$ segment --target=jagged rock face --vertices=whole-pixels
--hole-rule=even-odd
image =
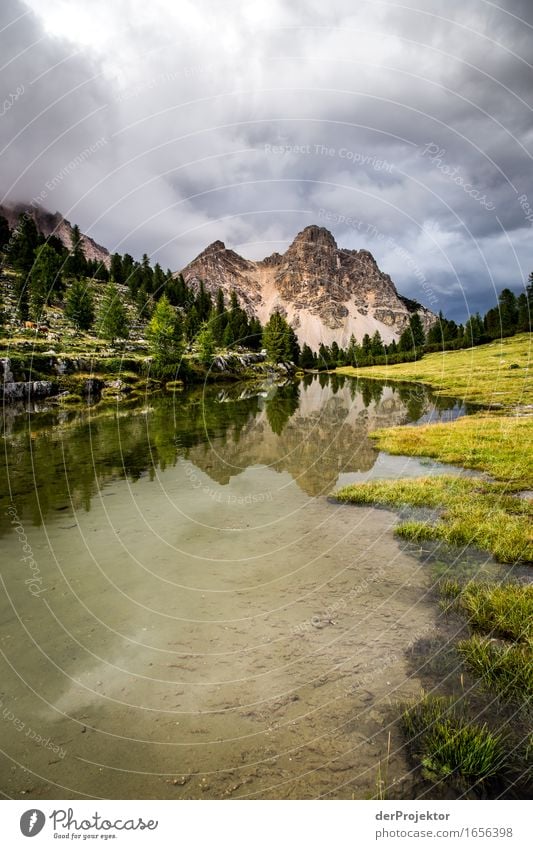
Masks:
[[[312,225],[300,232],[283,256],[277,253],[257,262],[244,259],[219,241],[213,243],[181,272],[186,282],[196,288],[202,280],[213,296],[220,287],[228,298],[234,289],[242,306],[251,314],[256,314],[264,324],[275,309],[286,316],[296,331],[301,343],[306,342],[315,350],[321,342],[329,344],[335,340],[342,347],[347,346],[352,332],[360,342],[365,333],[373,334],[378,329],[386,343],[397,339],[408,323],[411,312],[416,308],[426,329],[437,318],[429,310],[402,299],[389,276],[380,271],[374,258],[368,251],[339,249],[333,236],[327,229]]]
[[[12,230],[18,222],[19,215],[29,211],[38,228],[45,236],[56,235],[66,247],[71,248],[72,224],[58,212],[51,213],[41,207],[21,204],[16,204],[12,206],[0,206],[0,214],[6,218]],[[96,260],[103,263],[108,267],[110,263],[110,255],[108,250],[97,243],[89,236],[81,233],[81,240],[86,260]]]

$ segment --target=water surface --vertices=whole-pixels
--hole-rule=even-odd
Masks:
[[[139,406],[112,409],[5,411],[1,531],[3,548],[0,647],[2,653],[0,790],[9,797],[56,798],[226,798],[346,798],[372,796],[386,758],[392,797],[413,797],[413,777],[396,724],[397,701],[419,693],[420,681],[406,657],[415,644],[435,634],[438,613],[425,563],[392,534],[398,517],[385,510],[338,505],[327,498],[336,486],[368,478],[443,473],[445,466],[378,453],[368,434],[377,427],[454,417],[465,412],[460,403],[432,397],[423,387],[396,387],[323,375],[287,385],[218,385],[164,397],[150,396]]]

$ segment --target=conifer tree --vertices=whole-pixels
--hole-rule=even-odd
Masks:
[[[98,331],[101,336],[109,341],[113,346],[117,339],[123,339],[127,338],[129,331],[129,323],[125,307],[121,301],[119,291],[114,283],[109,283],[106,288],[102,302],[98,311]]]
[[[268,358],[274,363],[290,361],[292,355],[290,329],[288,324],[281,314],[277,311],[272,314],[263,331],[263,346],[267,353]]]
[[[196,340],[198,355],[200,362],[205,365],[211,365],[216,349],[215,340],[210,325],[205,321],[200,327]]]
[[[150,350],[157,370],[178,363],[183,353],[183,329],[180,315],[164,294],[157,303],[147,329],[147,334]]]
[[[36,322],[40,320],[44,306],[49,300],[53,292],[61,291],[62,286],[61,279],[61,258],[49,245],[45,244],[35,250],[35,260],[29,278],[29,309],[30,315]]]
[[[87,284],[79,279],[75,279],[69,287],[67,294],[65,308],[65,314],[75,327],[81,330],[89,330],[92,326],[95,318],[93,297]]]

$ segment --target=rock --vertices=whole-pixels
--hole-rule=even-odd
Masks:
[[[3,398],[4,402],[23,401],[46,398],[53,396],[54,388],[54,384],[50,381],[30,381],[28,382],[6,382],[3,386]]]
[[[11,369],[11,360],[8,358],[0,358],[0,365],[2,369],[2,373],[1,375],[3,383],[10,383],[14,382],[14,378],[13,373]]]
[[[103,381],[97,378],[87,378],[83,383],[81,389],[81,394],[85,397],[93,399],[99,396],[105,383]]]

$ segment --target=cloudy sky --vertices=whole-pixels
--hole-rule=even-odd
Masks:
[[[43,206],[63,214],[112,251],[146,253],[165,267],[180,269],[215,238],[252,259],[285,249],[298,231],[313,222],[329,227],[341,247],[368,248],[401,291],[462,321],[469,312],[486,309],[505,284],[519,292],[533,267],[533,120],[533,3],[529,0],[357,0],[256,0],[216,2],[212,0],[27,0],[2,0],[0,11],[2,202],[40,200]]]

